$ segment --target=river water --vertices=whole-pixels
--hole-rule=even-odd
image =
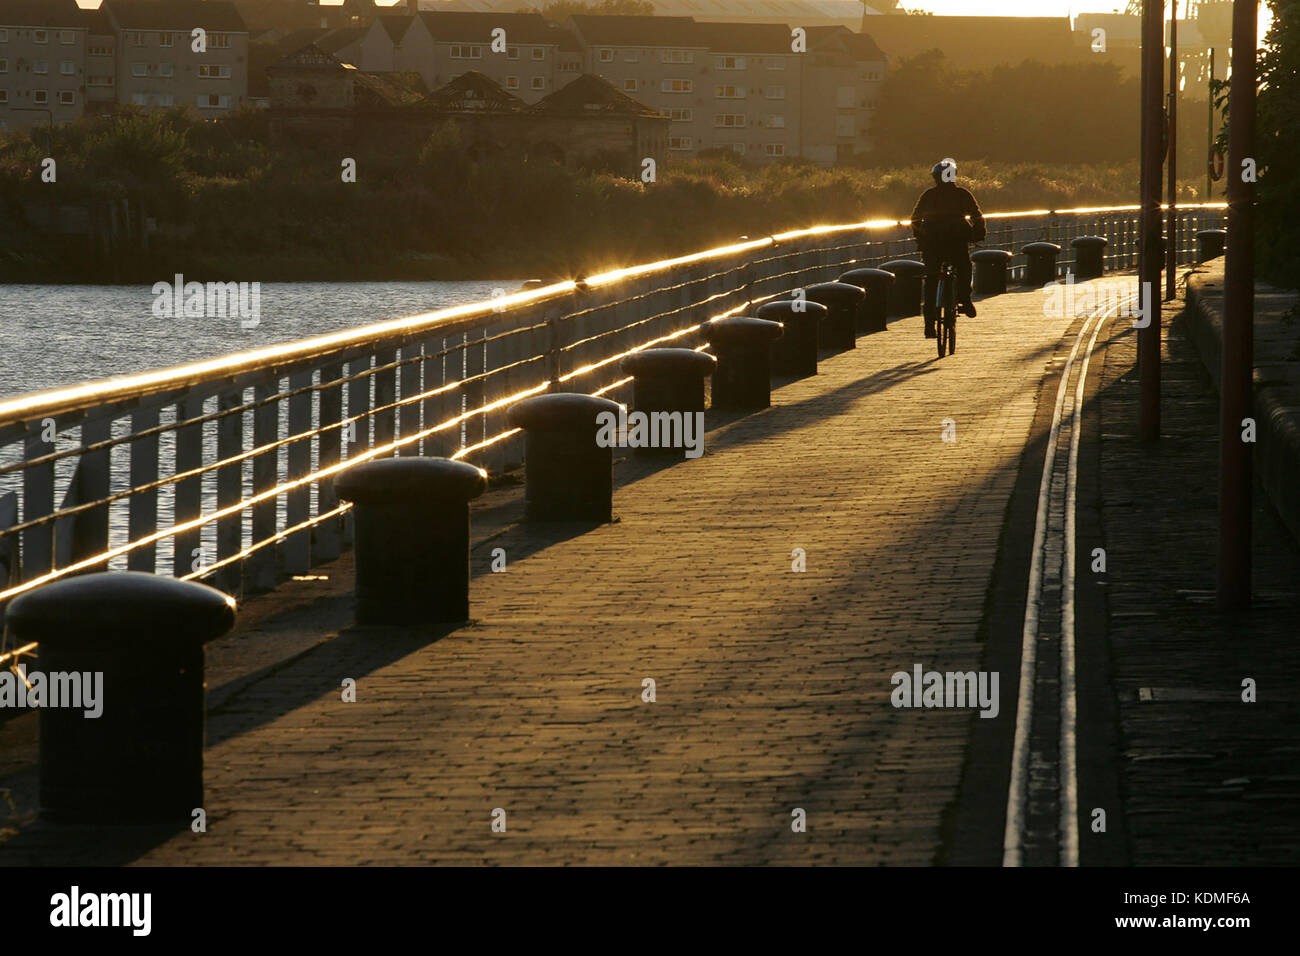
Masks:
[[[518,290],[521,279],[465,282],[261,283],[259,324],[245,329],[238,318],[159,318],[153,312],[155,297],[150,286],[42,285],[0,285],[0,401],[20,393],[47,389],[190,362],[490,298],[495,289]]]

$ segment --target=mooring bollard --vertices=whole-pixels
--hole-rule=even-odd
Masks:
[[[705,410],[705,379],[713,373],[718,360],[710,354],[683,348],[655,348],[636,352],[624,358],[621,363],[622,372],[633,376],[633,407],[639,411],[694,412]]]
[[[509,407],[507,414],[508,423],[525,431],[525,491],[527,519],[538,521],[576,521],[609,522],[612,518],[612,446],[602,447],[597,441],[600,414],[607,411],[618,417],[624,406],[606,399],[580,393],[556,393],[531,396]]]
[[[830,311],[825,306],[804,300],[774,300],[765,303],[754,312],[759,319],[778,322],[783,326],[783,334],[771,344],[772,374],[798,378],[816,375],[818,360],[818,328]]]
[[[1058,244],[1042,241],[1029,243],[1021,250],[1027,256],[1024,284],[1038,288],[1055,281],[1057,277],[1057,257],[1062,249]]]
[[[971,254],[973,266],[973,292],[977,294],[1005,294],[1007,287],[1007,270],[1013,257],[1012,253],[1004,250],[980,249]]]
[[[819,346],[827,350],[842,351],[855,348],[855,318],[858,306],[865,296],[864,291],[858,286],[836,281],[819,283],[807,287],[805,294],[808,300],[826,306],[829,312],[819,328],[820,333]]]
[[[1096,236],[1080,236],[1071,240],[1071,246],[1075,251],[1076,264],[1075,269],[1075,279],[1080,280],[1090,279],[1100,277],[1104,274],[1104,250],[1108,243],[1106,237]]]
[[[925,266],[921,261],[902,259],[884,263],[881,268],[895,276],[895,281],[890,287],[887,307],[889,317],[907,317],[921,314],[925,271]]]
[[[370,461],[344,471],[334,482],[340,499],[353,502],[355,519],[354,541],[356,617],[357,625],[426,625],[466,621],[469,616],[469,501],[481,495],[487,486],[486,472],[468,463],[441,458],[400,457]]]
[[[869,268],[861,268],[848,271],[840,276],[838,281],[859,287],[863,290],[864,295],[857,309],[856,320],[857,331],[869,333],[887,330],[887,306],[889,290],[895,279],[894,274],[883,269]]]
[[[205,736],[204,644],[232,629],[236,614],[235,599],[206,585],[138,572],[94,573],[53,582],[16,597],[5,614],[5,624],[16,643],[40,642],[38,666],[27,669],[34,688],[36,672],[44,676],[39,701],[39,784],[41,817],[52,822],[83,824],[177,824],[191,822],[194,810],[203,808],[203,755]]]
[[[1199,230],[1196,234],[1198,245],[1198,262],[1208,261],[1224,254],[1227,233],[1224,228]]]
[[[713,380],[712,405],[716,408],[746,409],[767,408],[770,404],[772,343],[781,337],[783,329],[782,323],[753,317],[733,316],[704,323],[702,333],[717,354],[718,364]]]

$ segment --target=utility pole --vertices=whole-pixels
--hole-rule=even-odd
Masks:
[[[1209,69],[1207,83],[1207,125],[1206,182],[1205,199],[1208,203],[1212,197],[1214,142],[1214,120],[1215,114],[1214,105],[1213,82],[1215,78],[1215,51],[1212,46],[1209,51]]]
[[[1171,0],[1168,111],[1167,201],[1168,205],[1166,225],[1165,300],[1175,299],[1178,234],[1177,194],[1177,112],[1179,85],[1179,69],[1177,35],[1177,0]]]
[[[1160,203],[1164,123],[1163,100],[1163,0],[1142,0],[1142,39],[1141,234],[1139,257],[1139,290],[1144,324],[1138,330],[1138,363],[1140,386],[1139,415],[1139,439],[1145,443],[1157,440],[1160,434],[1161,313],[1162,225]]]
[[[1252,415],[1254,287],[1254,150],[1256,115],[1257,0],[1233,0],[1230,88],[1229,86],[1227,186],[1228,209],[1220,383],[1220,458],[1217,605],[1221,611],[1243,611],[1251,605],[1252,479],[1251,446],[1243,440],[1244,420]]]

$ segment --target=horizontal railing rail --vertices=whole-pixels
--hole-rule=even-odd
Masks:
[[[389,455],[438,455],[467,460],[496,474],[522,462],[522,436],[505,421],[507,406],[529,395],[558,390],[618,396],[630,381],[618,368],[623,356],[664,343],[705,349],[698,331],[708,319],[752,309],[756,303],[858,267],[916,255],[906,221],[874,221],[791,231],[434,312],[169,368],[0,400],[0,603],[51,580],[93,570],[139,570],[207,581],[232,593],[266,589],[336,558],[351,543],[349,505],[338,500],[332,481],[343,469]],[[985,246],[1013,251],[1012,277],[1024,271],[1023,244],[1040,239],[1060,243],[1062,272],[1074,265],[1069,239],[1089,234],[1107,237],[1106,268],[1119,271],[1136,266],[1139,206],[989,214]],[[1180,263],[1195,256],[1196,230],[1222,224],[1223,203],[1182,207],[1176,241]],[[0,646],[0,667],[16,654]]]

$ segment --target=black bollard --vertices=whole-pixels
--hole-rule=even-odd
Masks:
[[[356,624],[361,625],[426,625],[466,621],[469,616],[469,503],[486,489],[486,472],[467,463],[440,458],[403,457],[369,461],[344,471],[334,482],[339,498],[354,503]]]
[[[810,301],[819,303],[827,307],[828,313],[819,328],[820,334],[819,347],[834,351],[842,351],[855,348],[855,320],[857,309],[865,294],[861,287],[841,282],[824,282],[809,286],[805,291],[806,298]]]
[[[1197,231],[1198,251],[1198,262],[1202,262],[1219,257],[1224,254],[1227,233],[1225,229],[1206,229]]]
[[[861,268],[848,271],[839,277],[839,281],[859,287],[865,292],[857,310],[856,321],[857,331],[869,333],[887,330],[887,306],[889,290],[895,279],[894,274],[883,269]]]
[[[712,404],[714,408],[748,409],[767,408],[770,404],[771,355],[773,341],[779,339],[783,330],[781,323],[753,317],[733,316],[704,323],[701,334],[710,343],[718,357],[718,365],[713,379]]]
[[[1101,277],[1104,273],[1104,251],[1109,241],[1104,237],[1098,236],[1080,236],[1071,240],[1071,246],[1075,251],[1075,279],[1083,280]]]
[[[1057,279],[1057,257],[1062,249],[1058,244],[1042,241],[1029,243],[1021,250],[1027,256],[1024,284],[1032,287],[1039,288]]]
[[[40,812],[43,819],[57,823],[94,824],[181,824],[191,822],[193,810],[203,807],[203,754],[205,738],[204,644],[230,630],[236,617],[235,599],[209,586],[138,572],[92,573],[47,584],[15,598],[5,614],[5,624],[16,643],[39,641],[38,667],[29,667],[29,679],[38,671],[47,678],[39,719]],[[64,675],[81,675],[80,707],[52,706],[55,686]],[[96,693],[99,717],[86,717],[85,680],[97,681],[102,674]]]
[[[887,262],[880,268],[893,274],[896,279],[889,289],[888,306],[888,315],[892,317],[908,317],[922,314],[922,303],[925,272],[925,265],[920,261],[903,259]]]
[[[1007,287],[1007,271],[1013,255],[1010,251],[989,249],[980,249],[970,254],[973,265],[973,292],[977,294],[1005,294]]]
[[[798,378],[816,375],[818,360],[818,328],[829,311],[824,305],[803,300],[773,300],[765,303],[755,310],[757,318],[782,323],[784,333],[771,344],[772,374]]]
[[[609,522],[612,518],[612,446],[598,444],[599,415],[607,411],[617,418],[624,407],[607,399],[576,393],[555,393],[529,397],[511,406],[507,413],[509,424],[525,430],[526,519],[537,521],[576,521]]]
[[[633,388],[633,407],[639,411],[695,412],[705,410],[705,393],[704,380],[713,373],[717,363],[716,357],[706,353],[682,348],[655,348],[636,352],[624,358],[620,364],[623,372],[634,377]]]

